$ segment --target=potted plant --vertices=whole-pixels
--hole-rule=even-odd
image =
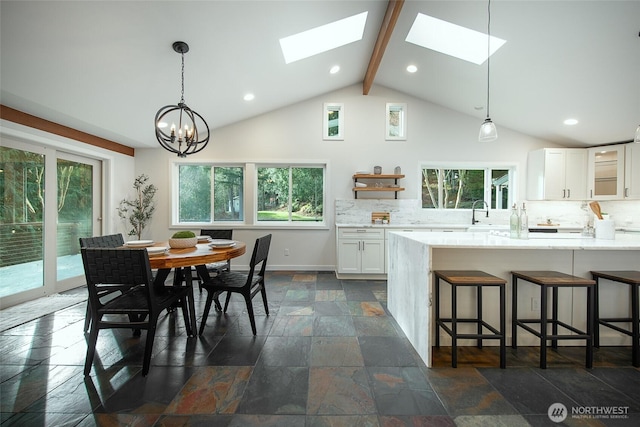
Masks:
[[[133,200],[123,199],[117,209],[119,217],[128,222],[132,228],[127,234],[130,236],[137,236],[138,240],[141,239],[143,231],[149,223],[155,210],[154,196],[158,188],[152,184],[146,184],[149,179],[147,175],[142,174],[135,179],[133,186],[136,192],[136,196]]]
[[[168,242],[171,248],[185,248],[192,247],[196,246],[197,242],[197,236],[191,231],[178,231],[172,235]]]

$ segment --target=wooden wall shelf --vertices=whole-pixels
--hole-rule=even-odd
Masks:
[[[359,179],[364,179],[368,180],[372,179],[379,180],[394,180],[394,185],[398,185],[398,179],[404,178],[405,175],[401,174],[354,174],[353,177],[354,182],[357,183]],[[358,197],[358,192],[395,192],[395,197],[397,200],[397,193],[405,190],[405,188],[399,187],[377,187],[373,186],[361,187],[355,186],[353,189],[356,200]]]

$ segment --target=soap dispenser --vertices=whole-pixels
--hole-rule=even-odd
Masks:
[[[519,238],[522,239],[528,239],[528,217],[527,215],[525,203],[523,203],[519,218],[520,226]]]
[[[512,212],[510,218],[510,238],[515,239],[519,238],[520,226],[520,219],[518,213],[517,205],[514,203],[512,208]]]

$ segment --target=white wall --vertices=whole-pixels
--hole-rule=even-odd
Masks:
[[[251,243],[257,237],[268,232],[273,233],[269,264],[272,269],[331,270],[335,263],[334,199],[353,199],[351,176],[357,170],[373,170],[374,165],[381,165],[384,173],[392,173],[395,166],[400,166],[406,177],[402,182],[407,191],[398,194],[400,198],[420,198],[420,163],[425,161],[514,162],[518,165],[520,195],[524,195],[524,181],[527,153],[534,149],[557,146],[552,143],[529,137],[500,126],[499,117],[494,117],[499,133],[498,141],[490,143],[478,143],[477,137],[482,120],[446,109],[380,86],[374,86],[367,97],[362,95],[362,86],[358,84],[291,106],[215,130],[207,148],[189,159],[229,162],[296,161],[314,159],[329,161],[327,220],[330,227],[323,230],[267,230],[248,227],[235,227],[234,237]],[[160,189],[157,195],[157,210],[148,233],[154,238],[164,238],[170,235],[170,186],[169,163],[176,156],[158,147],[157,149],[136,149],[136,175],[145,172]],[[407,103],[407,141],[384,141],[386,102]],[[326,102],[344,103],[344,141],[323,141],[322,136],[323,105]],[[239,265],[247,265],[249,254],[235,261]],[[290,256],[284,256],[284,248],[290,248]],[[215,128],[215,121],[210,120],[209,125]]]

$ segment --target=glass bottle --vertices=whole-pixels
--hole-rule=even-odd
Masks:
[[[520,226],[520,219],[518,213],[517,205],[514,203],[512,208],[512,212],[510,218],[510,238],[515,239],[519,238]]]
[[[520,214],[520,227],[519,238],[522,239],[528,239],[528,217],[527,215],[525,203],[523,203],[522,208]]]

